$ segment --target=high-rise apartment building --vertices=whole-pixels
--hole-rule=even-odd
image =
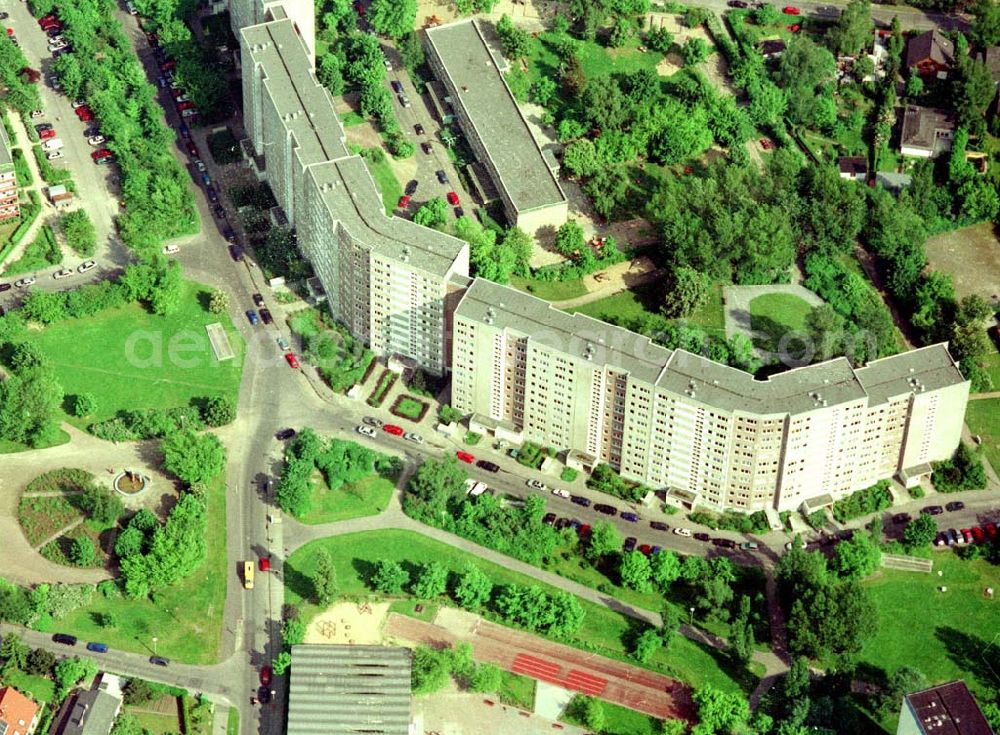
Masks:
[[[19,208],[17,183],[10,142],[5,129],[0,125],[0,221],[18,217],[20,213]]]
[[[295,33],[299,36],[307,51],[308,69],[314,68],[315,50],[315,6],[312,0],[229,0],[232,29],[238,38],[241,29],[275,20],[291,19]]]
[[[587,467],[605,461],[624,476],[664,490],[686,503],[750,511],[764,508],[791,509],[819,498],[835,498],[895,475],[904,481],[927,474],[930,462],[949,457],[959,442],[969,387],[943,344],[875,361],[855,370],[844,357],[760,379],[685,351],[663,349],[645,337],[578,314],[567,314],[532,296],[482,279],[469,279],[469,245],[453,237],[385,214],[380,194],[362,158],[350,155],[331,98],[313,75],[309,39],[279,5],[269,5],[262,22],[241,28],[239,18],[258,16],[233,8],[234,29],[241,38],[246,151],[260,168],[324,286],[333,315],[382,356],[402,356],[434,374],[452,373],[452,403],[459,411],[503,424],[508,433],[567,452],[571,461]],[[480,148],[511,188],[507,194],[514,206],[547,189],[543,170],[517,171],[523,153],[532,168],[542,160],[536,145],[497,145],[507,132],[475,123]],[[496,69],[475,22],[435,30],[430,44],[448,69],[459,69],[463,59]],[[470,96],[464,101],[470,122],[490,115],[489,100]],[[452,70],[459,97],[472,93]],[[496,121],[508,101],[497,100]]]

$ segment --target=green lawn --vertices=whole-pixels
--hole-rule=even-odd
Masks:
[[[1000,473],[1000,399],[992,398],[969,401],[966,411],[966,421],[972,433],[981,436],[984,456],[996,472]]]
[[[758,337],[754,342],[768,349],[776,349],[779,342],[784,335],[791,331],[801,332],[805,330],[807,317],[813,307],[803,299],[793,294],[781,293],[767,293],[750,300],[751,326],[753,331],[767,336]]]
[[[377,475],[373,475],[356,483],[343,486],[336,490],[330,490],[321,478],[315,482],[312,494],[312,508],[308,514],[300,519],[305,524],[319,524],[378,514],[385,509],[395,488],[393,482]]]
[[[529,677],[503,671],[503,683],[498,693],[501,701],[528,711],[532,711],[534,706],[536,687],[536,680]]]
[[[645,68],[654,70],[663,57],[660,53],[651,51],[643,52],[638,51],[638,42],[632,42],[626,47],[617,49],[605,47],[594,41],[583,41],[576,39],[574,45],[584,74],[589,79],[614,73],[626,73]],[[561,63],[552,42],[559,37],[552,32],[544,32],[533,38],[529,48],[529,75],[533,84],[542,76],[554,77]]]
[[[587,291],[581,279],[565,281],[544,281],[531,278],[515,277],[511,277],[511,285],[521,290],[532,294],[539,298],[551,301],[561,301],[585,295]]]
[[[391,215],[395,209],[403,190],[393,171],[388,159],[384,158],[381,162],[375,163],[366,156],[364,159],[381,193],[386,213]]]
[[[366,119],[358,112],[352,110],[341,114],[338,116],[343,127],[349,127],[359,125],[365,123]]]
[[[658,314],[663,296],[662,285],[653,284],[622,292],[572,308],[567,311],[581,313],[603,321],[615,320],[619,323],[640,322],[652,314]],[[722,299],[723,284],[717,283],[712,286],[707,302],[682,321],[702,328],[711,334],[724,335],[724,305]]]
[[[180,309],[170,316],[156,316],[137,304],[106,311],[92,317],[65,320],[32,334],[32,341],[47,354],[67,395],[89,392],[97,398],[98,410],[95,416],[85,419],[68,418],[82,429],[91,422],[109,419],[122,409],[166,408],[187,405],[193,397],[226,396],[236,399],[242,370],[243,341],[227,317],[211,314],[202,305],[207,302],[209,290],[197,284],[186,283]],[[216,361],[204,325],[220,321],[226,329],[237,357],[224,362]]]
[[[312,595],[310,579],[315,570],[316,554],[324,547],[334,561],[340,594],[347,597],[373,595],[364,581],[378,560],[397,560],[412,571],[416,563],[434,560],[454,571],[462,571],[469,561],[474,561],[497,584],[536,584],[532,579],[501,566],[488,562],[416,533],[397,529],[339,535],[314,541],[299,549],[287,560],[285,567],[285,603],[299,605],[303,620],[309,621],[320,609],[310,601]],[[668,652],[659,651],[649,666],[696,686],[710,684],[727,691],[737,691],[741,685],[723,668],[727,664],[725,654],[697,644],[678,636],[671,645]],[[586,616],[582,627],[574,637],[562,642],[618,659],[627,660],[625,640],[629,637],[634,622],[621,614],[587,601],[580,600]],[[757,682],[748,676],[743,686],[748,692]],[[538,585],[552,593],[554,588]]]
[[[134,707],[125,707],[126,710],[135,716],[144,733],[149,733],[149,735],[169,735],[176,733],[180,730],[177,714],[172,715],[161,713],[150,712],[138,709]]]
[[[993,386],[989,391],[1000,391],[1000,352],[992,352],[982,360],[986,370],[992,379]]]
[[[427,404],[418,400],[404,395],[395,407],[395,411],[404,417],[414,421],[418,421]]]
[[[41,676],[27,674],[13,667],[10,672],[4,675],[4,683],[13,687],[36,702],[51,703],[55,695],[55,685],[52,680]]]
[[[226,487],[223,479],[219,478],[211,484],[208,494],[207,560],[195,573],[173,586],[158,591],[156,604],[147,599],[135,600],[122,597],[106,598],[97,593],[90,604],[73,612],[57,623],[59,631],[74,634],[82,639],[104,641],[112,648],[149,655],[153,653],[152,636],[157,636],[156,654],[188,664],[210,664],[220,660],[220,647],[228,568],[226,557]],[[101,627],[96,621],[102,613],[111,613],[122,624],[110,629]]]
[[[70,442],[70,435],[62,429],[58,429],[55,433],[51,442],[44,443],[37,447],[30,447],[24,444],[7,440],[0,439],[0,454],[9,454],[47,448],[57,446]]]
[[[891,672],[906,664],[923,672],[932,684],[960,678],[976,690],[995,687],[997,682],[989,667],[1000,670],[1000,650],[996,648],[1000,635],[1000,616],[997,612],[997,601],[983,599],[984,587],[1000,588],[1000,569],[983,561],[966,562],[959,559],[950,552],[934,553],[934,572],[930,574],[885,570],[865,583],[874,595],[879,611],[878,634],[866,644],[861,656],[863,660]],[[948,587],[946,593],[937,591],[940,586]]]
[[[605,724],[601,731],[602,735],[657,735],[661,732],[660,727],[660,720],[637,711],[602,700],[603,709],[605,714]],[[586,724],[573,717],[564,715],[560,719],[565,722],[581,726]]]

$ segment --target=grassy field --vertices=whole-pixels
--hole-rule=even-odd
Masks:
[[[992,352],[983,359],[984,366],[991,378],[993,385],[989,390],[994,391],[1000,390],[1000,352]]]
[[[518,289],[532,294],[539,298],[551,301],[561,301],[585,295],[587,291],[580,279],[565,281],[544,281],[531,278],[515,277],[511,277],[511,285]]]
[[[48,356],[67,395],[89,392],[97,398],[98,412],[88,419],[67,418],[82,429],[91,422],[110,418],[121,409],[165,408],[186,405],[194,398],[217,396],[237,397],[243,360],[243,341],[228,318],[209,313],[204,307],[210,291],[199,285],[186,282],[180,308],[170,316],[156,316],[137,304],[107,311],[92,317],[65,320],[32,335],[32,340]],[[223,322],[236,355],[234,359],[219,363],[215,358],[204,327],[219,320]]]
[[[82,512],[73,506],[66,495],[58,496],[26,497],[21,499],[18,509],[18,519],[25,537],[34,548],[58,531],[83,516]]]
[[[60,428],[55,434],[52,442],[43,444],[38,447],[30,447],[24,444],[7,440],[0,439],[0,454],[9,454],[22,452],[37,449],[42,449],[62,445],[67,443],[71,440],[69,434]]]
[[[934,574],[922,574],[884,569],[866,584],[875,597],[879,612],[878,634],[867,643],[861,655],[862,659],[891,673],[904,664],[924,672],[931,684],[964,678],[969,686],[979,690],[999,684],[990,668],[1000,671],[1000,650],[996,647],[1000,636],[1000,617],[997,613],[997,601],[984,599],[983,591],[986,586],[1000,587],[1000,569],[984,561],[964,562],[949,552],[934,554]],[[940,586],[948,587],[945,593],[937,591]]]
[[[135,716],[144,732],[150,735],[170,735],[179,731],[179,723],[176,714],[172,715],[161,713],[151,712],[132,707],[124,708]]]
[[[157,636],[156,653],[171,659],[192,664],[210,664],[219,660],[224,605],[228,572],[226,557],[226,511],[225,482],[220,478],[212,483],[208,493],[207,560],[195,573],[175,585],[157,592],[157,601],[128,599],[123,597],[105,598],[98,593],[89,605],[74,611],[58,623],[59,630],[87,640],[100,640],[113,648],[150,655],[153,651],[152,636]],[[96,620],[101,613],[109,613],[122,623],[111,629],[100,627]]]
[[[634,42],[625,47],[617,49],[607,48],[594,41],[583,41],[577,40],[574,45],[585,76],[590,79],[614,73],[626,73],[644,68],[654,70],[663,57],[659,52],[638,52],[638,42]],[[533,84],[543,76],[555,77],[560,65],[560,60],[553,43],[557,38],[556,34],[543,32],[533,39],[529,47],[529,74]]]
[[[981,436],[984,456],[996,472],[1000,473],[1000,399],[992,398],[969,401],[966,411],[966,421],[972,433]]]
[[[4,675],[3,683],[13,687],[26,696],[36,701],[46,703],[51,703],[55,695],[55,683],[50,679],[40,676],[27,674],[15,668],[9,673]]]
[[[621,323],[640,322],[651,314],[658,314],[663,298],[661,285],[656,284],[623,292],[567,310],[582,313],[602,321],[617,320]],[[712,286],[710,295],[705,304],[682,321],[703,328],[712,335],[723,336],[725,332],[724,315],[724,305],[722,299],[722,283],[717,283]]]
[[[784,335],[791,331],[802,332],[806,326],[806,318],[812,309],[812,305],[796,295],[783,293],[767,293],[750,300],[751,328],[754,332],[767,336],[755,338],[755,343],[768,349],[776,349],[779,342]]]
[[[661,732],[659,719],[606,701],[601,701],[605,715],[605,724],[601,731],[602,735],[657,735]],[[585,726],[585,723],[578,720],[572,715],[568,716],[564,714],[560,719],[573,725]]]
[[[299,520],[308,524],[319,524],[378,514],[387,507],[395,487],[392,482],[377,475],[373,475],[358,482],[344,486],[336,490],[330,490],[321,478],[315,483],[312,495],[312,510]]]
[[[231,707],[228,709],[227,722],[227,735],[239,735],[239,710],[235,707]]]
[[[404,417],[417,422],[425,408],[426,404],[416,399],[404,396],[395,407],[395,410]]]
[[[500,700],[506,703],[529,711],[533,710],[536,690],[536,682],[533,678],[503,671],[503,683],[498,693]]]
[[[317,540],[297,550],[287,561],[285,567],[286,603],[299,606],[304,620],[310,620],[320,609],[309,601],[312,591],[310,579],[315,570],[316,554],[324,547],[334,561],[340,593],[347,597],[375,597],[364,582],[378,560],[398,560],[411,570],[420,562],[435,560],[454,571],[462,571],[469,561],[474,561],[497,584],[536,584],[532,579],[503,567],[474,557],[444,544],[412,532],[396,530],[347,534]],[[678,636],[667,651],[661,651],[654,656],[650,666],[696,686],[710,684],[727,691],[740,690],[740,685],[724,668],[726,663],[724,654]],[[588,601],[580,600],[586,616],[582,627],[572,639],[563,642],[618,659],[628,660],[626,642],[634,630],[634,621],[618,613]],[[749,677],[743,684],[749,691],[756,682]],[[554,588],[538,585],[552,592]]]
[[[351,110],[340,114],[339,117],[341,123],[344,128],[362,124],[366,122],[366,119],[359,112]]]
[[[395,175],[387,158],[377,163],[365,157],[365,161],[381,193],[386,214],[392,214],[402,193],[402,187]]]

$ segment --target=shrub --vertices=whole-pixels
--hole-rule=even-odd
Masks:
[[[973,489],[985,489],[987,482],[986,473],[979,455],[965,443],[961,442],[950,460],[935,463],[931,479],[934,486],[939,492],[954,492]]]
[[[97,241],[96,230],[86,211],[82,209],[78,209],[61,216],[58,222],[60,230],[70,248],[85,257],[91,255],[95,252]]]
[[[889,487],[889,482],[884,480],[871,487],[856,491],[850,495],[834,503],[831,509],[833,515],[836,520],[843,523],[852,519],[878,512],[892,505],[892,497]]]

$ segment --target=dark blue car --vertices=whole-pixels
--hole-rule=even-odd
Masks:
[[[256,310],[247,310],[245,313],[248,320],[251,325],[255,326],[259,324],[259,319]]]
[[[575,504],[579,505],[583,507],[588,507],[591,505],[591,501],[587,498],[582,496],[573,495],[571,498],[571,502]]]
[[[92,652],[105,653],[109,650],[107,644],[95,642],[88,642],[86,646],[87,650]]]
[[[636,523],[634,522],[638,522],[639,518],[637,514],[630,512],[623,512],[620,514],[620,518],[626,521]]]

